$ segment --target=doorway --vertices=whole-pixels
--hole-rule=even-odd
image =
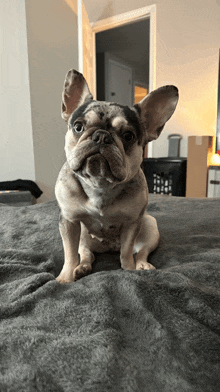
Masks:
[[[145,19],[108,30],[102,32],[96,33],[96,74],[97,100],[118,101],[119,104],[130,105],[134,105],[134,94],[135,86],[137,85],[149,90],[149,69],[150,47],[150,18]],[[114,91],[117,89],[118,94]]]
[[[89,19],[84,4],[82,0],[78,0],[78,25],[79,55],[79,71],[83,73],[89,83],[90,89],[95,99],[98,92],[96,88],[96,80],[97,72],[93,72],[99,67],[96,63],[96,39],[99,33],[104,34],[115,34],[117,28],[124,28],[128,31],[122,36],[127,44],[127,52],[118,48],[121,59],[122,51],[125,55],[125,61],[127,60],[131,49],[131,43],[132,35],[128,41],[128,32],[134,31],[138,24],[144,22],[148,23],[148,36],[146,40],[149,46],[148,55],[148,64],[149,68],[147,85],[136,81],[132,73],[132,81],[133,97],[134,95],[134,88],[135,82],[143,88],[147,88],[149,92],[155,89],[156,85],[156,5],[147,6],[101,20],[90,24]],[[105,73],[102,66],[102,70],[98,76],[105,84]],[[152,143],[149,143],[148,148],[148,157],[152,157]],[[117,34],[113,41],[116,44],[119,40]],[[135,43],[139,45],[141,41],[139,38]],[[104,100],[105,98],[105,93],[103,97],[98,99]],[[146,27],[144,33],[142,37],[146,35]],[[137,58],[133,56],[133,61]],[[122,61],[124,64],[124,60],[122,57]],[[120,35],[120,42],[122,38]],[[105,56],[100,52],[101,55]]]
[[[131,106],[133,102],[132,101],[132,69],[120,63],[116,62],[112,60],[109,60],[108,85],[108,89],[106,92],[106,100],[110,102],[119,103],[119,104]],[[97,81],[98,84],[98,78]]]

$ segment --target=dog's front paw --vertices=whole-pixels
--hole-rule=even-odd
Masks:
[[[89,264],[82,263],[78,265],[75,269],[73,273],[73,276],[74,280],[78,280],[83,277],[91,273],[92,269],[92,266]]]
[[[61,271],[60,275],[56,278],[56,281],[61,284],[64,284],[74,282],[75,278],[74,280],[73,272],[69,271],[68,272],[64,271]]]
[[[136,264],[136,270],[148,270],[157,269],[154,266],[146,261],[137,261]]]

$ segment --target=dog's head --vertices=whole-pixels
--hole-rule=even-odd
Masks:
[[[176,87],[172,86],[168,86],[162,87],[152,92],[148,95],[139,103],[131,107],[123,106],[118,104],[101,101],[94,101],[87,84],[82,74],[74,70],[70,70],[66,76],[62,98],[62,116],[68,123],[68,130],[66,135],[65,148],[67,160],[71,169],[78,175],[86,180],[97,184],[103,181],[114,183],[125,182],[133,178],[138,171],[142,161],[144,147],[148,142],[158,138],[166,122],[172,115],[176,107],[178,100],[178,91]]]

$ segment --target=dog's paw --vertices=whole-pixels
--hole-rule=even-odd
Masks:
[[[67,272],[69,273],[62,271],[61,271],[60,275],[56,278],[56,281],[61,284],[64,284],[74,282],[74,280],[73,273],[71,272]]]
[[[79,264],[75,269],[73,273],[73,276],[74,280],[78,280],[83,277],[91,273],[92,270],[92,266],[89,264],[81,263],[83,264]]]
[[[136,266],[136,270],[150,270],[157,269],[154,266],[146,261],[137,261]]]

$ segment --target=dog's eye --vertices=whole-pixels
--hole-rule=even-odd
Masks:
[[[130,131],[126,131],[123,135],[123,139],[127,142],[128,142],[134,139],[134,134]]]
[[[77,133],[82,133],[83,129],[83,125],[79,122],[77,122],[74,126],[74,131]]]

